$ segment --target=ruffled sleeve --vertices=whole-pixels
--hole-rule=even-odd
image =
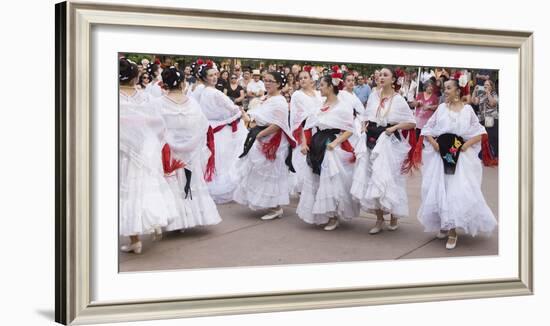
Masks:
[[[389,119],[388,122],[393,124],[402,123],[417,123],[413,113],[408,104],[405,100],[401,95],[396,95],[393,101]]]
[[[467,114],[469,115],[469,122],[468,129],[464,132],[463,137],[467,140],[472,138],[476,136],[482,135],[487,133],[485,127],[479,123],[479,120],[473,109],[470,105],[466,105],[463,110],[467,110]]]
[[[219,91],[217,91],[216,93],[215,91],[216,101],[218,107],[222,107],[227,110],[231,112],[233,114],[240,112],[239,107],[232,102],[226,95]]]
[[[437,120],[439,115],[439,113],[446,109],[441,107],[446,105],[444,104],[440,104],[437,109],[434,113],[428,120],[427,122],[421,130],[421,135],[424,136],[430,136],[435,137],[439,136],[439,134],[436,130]]]
[[[306,103],[304,95],[301,91],[293,92],[290,103],[290,124],[291,130],[297,129],[302,122],[307,119],[308,115],[308,111],[306,107]]]

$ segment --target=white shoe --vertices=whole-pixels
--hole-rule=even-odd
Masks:
[[[271,210],[265,215],[260,218],[263,220],[270,220],[274,219],[283,215],[283,209],[281,208],[277,208],[279,209],[275,209]]]
[[[446,249],[452,250],[453,249],[456,247],[458,237],[456,236],[448,236],[448,239],[446,245]]]
[[[335,229],[339,226],[339,219],[336,217],[331,217],[327,225],[324,228],[325,231],[331,231]]]
[[[387,229],[390,231],[394,231],[398,229],[399,228],[399,224],[398,219],[395,219],[395,223],[393,226],[391,221],[390,223],[391,224],[387,226]]]
[[[448,234],[448,232],[446,231],[440,230],[436,236],[436,238],[441,240],[447,238]]]
[[[369,231],[369,234],[373,235],[379,233],[383,230],[385,222],[383,221],[377,221],[375,227],[373,228]]]
[[[142,245],[141,241],[138,241],[137,243],[131,244],[121,246],[121,251],[126,252],[128,253],[133,252],[136,254],[141,254],[142,250]]]

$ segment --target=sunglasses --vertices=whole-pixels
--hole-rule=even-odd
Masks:
[[[237,77],[232,77],[229,79],[233,79],[231,80],[236,79],[237,79]]]

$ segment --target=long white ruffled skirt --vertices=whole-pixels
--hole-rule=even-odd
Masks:
[[[282,205],[288,205],[290,201],[289,198],[289,171],[285,161],[289,149],[289,145],[284,135],[277,150],[275,160],[268,160],[261,150],[261,144],[259,140],[256,140],[248,154],[238,162],[237,172],[235,175],[238,183],[233,198],[239,204],[245,205],[254,210],[259,209],[273,208]],[[270,137],[263,141],[269,141]]]
[[[326,151],[321,167],[321,175],[313,174],[311,167],[307,166],[304,175],[304,181],[299,203],[297,209],[297,215],[305,222],[311,224],[323,224],[328,223],[329,219],[337,216],[342,219],[348,220],[359,215],[359,204],[352,199],[350,192],[352,183],[354,162],[352,162],[353,154],[347,152],[338,147],[335,149]]]
[[[369,150],[366,146],[365,137],[364,133],[359,141],[356,145],[357,162],[355,167],[351,192],[354,198],[360,202],[361,209],[369,213],[375,214],[380,210],[385,214],[392,214],[393,217],[398,218],[409,217],[408,201],[406,189],[406,176],[401,173],[402,162],[406,159],[410,146],[406,140],[399,141],[395,136],[382,133],[379,137],[376,145],[373,150]]]
[[[177,209],[169,186],[165,180],[162,171],[162,164],[159,150],[159,163],[158,170],[152,171],[144,167],[137,161],[130,156],[123,152],[120,152],[120,166],[119,171],[120,175],[119,208],[119,233],[124,236],[148,234],[153,233],[156,228],[164,227],[170,222],[177,218]]]
[[[190,187],[190,194],[185,198],[185,190],[186,178],[184,169],[178,169],[175,174],[166,178],[174,196],[179,215],[176,219],[165,228],[169,231],[190,228],[197,226],[214,225],[222,221],[216,206],[208,190],[208,187],[204,179],[204,160],[210,153],[205,146],[201,153],[197,153],[194,158],[186,167],[192,171]],[[178,159],[177,153],[174,158]]]
[[[424,164],[422,168],[422,202],[417,217],[424,227],[426,232],[436,232],[440,230],[448,230],[454,228],[461,228],[465,233],[475,236],[479,233],[491,233],[497,225],[496,218],[486,203],[481,189],[482,175],[482,164],[478,156],[480,149],[479,143],[460,153],[454,176],[445,174],[442,159],[429,143],[425,142],[425,147],[422,154]]]
[[[309,168],[306,161],[306,155],[301,153],[301,146],[297,145],[293,150],[292,159],[293,166],[296,172],[295,173],[289,172],[289,183],[290,191],[289,189],[291,195],[298,195],[301,193],[304,181],[305,174]]]

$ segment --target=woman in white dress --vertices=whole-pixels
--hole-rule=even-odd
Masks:
[[[221,220],[215,204],[210,195],[203,175],[207,159],[210,153],[207,147],[206,141],[207,131],[209,127],[208,121],[202,112],[199,105],[194,99],[184,95],[183,73],[179,72],[174,66],[164,70],[162,74],[163,85],[167,91],[165,95],[155,100],[153,104],[157,110],[161,113],[166,125],[166,141],[168,145],[163,150],[163,161],[165,165],[174,160],[183,162],[183,169],[178,169],[166,177],[174,195],[178,210],[179,216],[165,228],[169,231],[178,230],[182,231],[192,227],[218,224]]]
[[[234,175],[238,157],[241,152],[247,134],[246,129],[241,119],[241,109],[231,101],[226,95],[215,88],[217,82],[216,71],[209,60],[206,64],[203,64],[199,70],[200,77],[207,85],[203,91],[200,100],[200,104],[202,111],[208,120],[210,128],[208,130],[207,145],[211,152],[207,165],[205,176],[211,196],[217,204],[227,203],[233,200],[233,193],[237,185]]]
[[[281,95],[281,89],[286,85],[286,76],[281,72],[268,72],[264,79],[267,95],[261,99],[257,107],[252,111],[244,114],[244,119],[251,127],[244,146],[244,152],[240,155],[241,159],[238,165],[236,176],[239,180],[233,199],[240,204],[245,205],[254,210],[261,209],[269,209],[261,220],[268,220],[283,216],[281,205],[289,205],[289,163],[287,159],[290,152],[295,145],[295,141],[291,134],[288,122],[289,116],[288,104],[285,97]]]
[[[355,161],[354,151],[348,139],[353,133],[353,109],[349,102],[343,100],[338,97],[338,86],[342,77],[339,72],[322,77],[320,83],[321,95],[326,97],[325,102],[311,115],[307,119],[304,129],[312,129],[313,134],[310,143],[302,147],[307,154],[307,160],[308,168],[304,175],[304,182],[297,210],[298,217],[309,224],[324,225],[324,230],[329,231],[333,230],[340,224],[339,219],[349,220],[359,215],[359,205],[352,198],[350,191]]]
[[[169,187],[162,172],[172,172],[181,167],[180,162],[174,161],[163,171],[163,166],[161,158],[161,150],[164,140],[165,126],[162,117],[155,111],[151,109],[150,96],[144,91],[136,90],[135,85],[138,73],[137,65],[122,57],[119,61],[120,132],[119,145],[119,183],[120,187],[119,218],[119,233],[130,238],[130,243],[122,246],[120,251],[142,253],[142,244],[139,238],[140,235],[156,233],[177,217],[177,212],[174,200]]]
[[[343,100],[348,101],[353,108],[354,112],[354,133],[349,140],[351,144],[355,147],[359,141],[365,140],[361,138],[362,130],[363,120],[365,116],[365,108],[361,101],[353,91],[355,84],[355,77],[351,74],[347,74],[344,78],[344,89],[338,93],[338,97]]]
[[[319,92],[314,89],[315,84],[310,74],[311,66],[305,66],[303,71],[299,73],[298,78],[301,88],[293,93],[290,102],[290,128],[298,146],[293,150],[292,157],[292,163],[296,173],[291,173],[290,180],[291,194],[297,194],[301,192],[305,170],[309,169],[306,162],[307,144],[309,139],[311,139],[311,130],[304,132],[304,127],[307,117],[315,113],[322,104],[323,100]]]
[[[409,211],[406,188],[406,166],[415,148],[409,143],[416,144],[416,139],[414,131],[415,123],[415,118],[405,99],[395,91],[396,83],[395,74],[390,70],[385,68],[380,71],[378,83],[380,87],[369,96],[365,113],[366,131],[365,142],[359,142],[356,147],[357,163],[355,167],[353,184],[351,191],[354,198],[359,201],[363,210],[376,215],[377,219],[376,225],[368,232],[372,234],[376,234],[383,230],[385,225],[384,214],[392,214],[388,229],[392,231],[398,229],[398,218],[409,217]]]
[[[457,228],[461,229],[467,234],[475,236],[479,233],[489,233],[493,231],[497,224],[495,217],[486,203],[481,189],[482,177],[482,164],[478,156],[481,149],[480,141],[486,133],[485,128],[480,124],[477,116],[471,106],[463,103],[461,89],[457,80],[452,79],[444,83],[447,101],[441,104],[422,130],[417,152],[420,148],[423,158],[422,175],[422,202],[418,214],[418,218],[425,228],[426,232],[439,232],[437,238],[443,239],[447,237],[446,249],[454,249],[457,242]],[[425,148],[421,150],[422,146],[422,140]]]

